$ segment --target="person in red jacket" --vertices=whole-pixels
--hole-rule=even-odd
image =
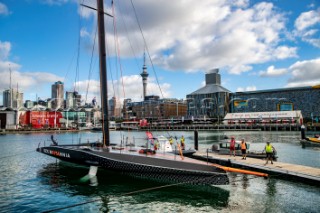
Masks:
[[[231,137],[230,146],[230,157],[232,154],[232,152],[235,157],[235,142],[236,144],[234,136]]]

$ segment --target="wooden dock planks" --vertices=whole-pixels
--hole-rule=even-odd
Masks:
[[[317,168],[300,165],[285,163],[277,161],[274,161],[272,165],[270,161],[267,165],[265,159],[249,158],[247,156],[246,160],[242,160],[242,157],[239,156],[219,155],[215,153],[197,152],[193,154],[194,158],[203,160],[204,161],[208,161],[213,163],[217,163],[221,165],[228,166],[236,168],[241,168],[255,171],[264,172],[276,177],[277,176],[283,179],[303,180],[304,182],[314,184],[320,184],[320,168]]]

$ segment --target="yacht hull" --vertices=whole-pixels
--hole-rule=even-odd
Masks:
[[[176,159],[177,156],[171,159],[160,158],[143,154],[137,155],[128,153],[114,152],[109,149],[103,149],[93,150],[89,148],[84,148],[61,146],[49,146],[47,147],[42,147],[37,149],[38,152],[57,158],[61,160],[87,166],[94,165],[102,168],[119,172],[129,175],[144,178],[158,179],[162,181],[177,182],[201,185],[225,185],[229,183],[228,177],[225,171],[219,168],[207,164],[194,162],[186,162],[186,160]]]

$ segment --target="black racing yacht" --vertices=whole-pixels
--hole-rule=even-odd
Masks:
[[[103,0],[97,0],[98,25],[100,77],[102,112],[102,129],[103,139],[102,143],[98,142],[89,144],[80,144],[60,145],[52,138],[52,144],[48,146],[39,146],[37,149],[38,152],[54,157],[60,160],[82,165],[92,166],[142,178],[154,179],[176,183],[184,183],[204,185],[225,185],[230,182],[226,173],[223,169],[214,166],[209,163],[165,152],[157,151],[149,149],[142,149],[135,147],[123,147],[110,142],[108,115],[106,61],[105,39],[104,18],[104,11]]]

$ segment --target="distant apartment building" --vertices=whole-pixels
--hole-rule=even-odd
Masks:
[[[64,108],[64,86],[63,82],[59,81],[56,81],[52,86],[52,91],[51,96],[53,100],[54,106],[53,104],[52,108]]]
[[[113,98],[109,100],[109,106],[108,104],[109,110],[109,117],[112,118],[117,118],[121,117],[121,106],[120,101],[115,97],[111,97]]]
[[[69,92],[67,90],[66,94],[66,98],[65,107],[68,109],[72,108],[74,109],[79,107],[81,103],[81,96],[77,91]]]
[[[122,112],[123,116],[123,118],[127,120],[128,119],[132,117],[133,117],[132,110],[132,105],[131,107],[132,99],[128,98],[126,99],[124,99],[123,104]]]
[[[25,102],[25,106],[28,110],[29,109],[35,106],[35,102],[30,100],[26,100]]]
[[[137,119],[146,119],[150,121],[154,120],[165,119],[181,119],[181,118],[186,116],[187,114],[187,104],[185,101],[176,99],[160,99],[159,96],[146,96],[144,101],[138,102],[131,102],[128,104],[126,108],[131,110],[130,111],[132,116],[133,117]]]
[[[23,107],[23,93],[21,93],[17,90],[15,89],[8,89],[3,92],[3,105],[4,107],[17,108]]]

